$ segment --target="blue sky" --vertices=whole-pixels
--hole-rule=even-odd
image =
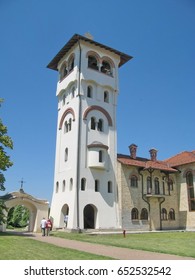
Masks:
[[[56,85],[58,77],[57,72],[47,69],[47,65],[56,54],[75,33],[83,35],[87,32],[91,33],[96,41],[109,46],[133,56],[132,60],[120,68],[120,89],[117,113],[118,141],[118,153],[128,154],[128,146],[134,142],[138,147],[138,156],[149,157],[149,148],[156,148],[158,152],[158,159],[162,160],[170,157],[185,150],[191,151],[195,149],[194,111],[195,101],[195,0],[100,0],[96,1],[86,0],[81,1],[51,0],[0,0],[0,29],[1,39],[0,56],[1,66],[0,70],[1,92],[0,97],[5,99],[0,111],[3,122],[8,128],[8,133],[14,141],[14,151],[8,151],[14,164],[12,168],[5,172],[6,182],[6,191],[0,194],[18,190],[20,186],[19,180],[24,179],[24,190],[36,197],[51,200],[52,196],[55,152],[57,113]]]

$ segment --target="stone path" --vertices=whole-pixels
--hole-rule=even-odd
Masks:
[[[56,237],[48,236],[43,237],[41,234],[37,233],[35,234],[29,235],[30,238],[43,242],[52,244],[61,247],[73,249],[86,252],[104,256],[111,257],[118,260],[194,260],[194,258],[187,257],[183,257],[174,255],[159,253],[150,252],[138,250],[129,249],[125,248],[118,248],[118,247],[95,244],[84,242],[72,240],[65,239]]]

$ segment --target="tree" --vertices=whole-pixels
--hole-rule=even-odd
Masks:
[[[10,159],[10,158],[7,154],[6,150],[9,149],[13,149],[13,142],[11,138],[7,135],[7,128],[3,123],[1,119],[0,120],[0,191],[4,191],[5,189],[4,182],[5,184],[5,178],[3,172],[13,165],[13,164]],[[0,204],[0,224],[1,224],[5,222],[5,217],[4,213],[6,209],[6,207],[3,201],[1,199]],[[0,98],[0,108],[3,101],[3,100],[4,99]]]
[[[14,227],[18,227],[18,228],[27,226],[29,221],[30,213],[28,209],[23,205],[18,205],[16,206],[11,208],[8,213],[7,221],[7,225],[10,226]]]

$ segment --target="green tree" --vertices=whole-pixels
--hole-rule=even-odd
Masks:
[[[7,154],[7,149],[13,149],[13,142],[11,138],[7,135],[7,128],[3,123],[1,119],[0,120],[0,191],[4,191],[5,189],[4,182],[5,184],[5,177],[3,173],[5,171],[10,167],[13,165],[13,164],[10,159],[10,158]],[[5,223],[5,211],[7,210],[5,205],[4,202],[5,201],[0,200],[0,224]],[[0,97],[0,108],[3,101],[2,97],[1,99]]]
[[[17,205],[9,210],[8,214],[7,223],[8,226],[19,227],[24,227],[28,224],[30,215],[29,211],[25,206],[21,205]]]

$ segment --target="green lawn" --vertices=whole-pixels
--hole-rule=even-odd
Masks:
[[[58,232],[53,232],[52,235],[58,237],[76,240],[80,240],[86,242],[96,243],[115,246],[119,247],[150,251],[164,253],[191,257],[195,258],[195,232],[178,232],[174,231],[170,232],[160,232],[138,233],[132,233],[126,234],[125,239],[122,234],[111,234],[113,235],[107,234],[95,235],[72,233],[65,233],[60,231]]]
[[[195,232],[161,232],[139,233],[135,233],[127,234],[125,239],[122,234],[113,234],[91,235],[83,233],[67,233],[59,231],[55,231],[51,234],[57,238],[63,238],[81,241],[115,246],[119,247],[165,253],[177,255],[191,257],[195,258]],[[40,242],[23,236],[19,236],[9,233],[0,233],[0,259],[3,260],[41,260],[45,259],[50,260],[101,260],[108,259],[110,258],[69,249],[60,248],[56,246]]]
[[[104,260],[113,259],[106,257],[87,253],[75,250],[62,248],[49,244],[43,243],[40,241],[36,241],[31,239],[27,237],[14,235],[9,233],[5,234],[6,233],[0,233],[0,260]]]

